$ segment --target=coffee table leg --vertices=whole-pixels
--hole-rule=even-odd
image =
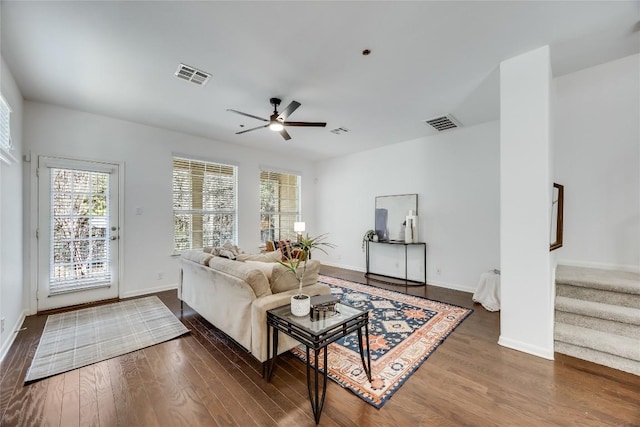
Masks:
[[[327,369],[328,359],[327,355],[328,353],[326,346],[322,349],[314,349],[314,359],[315,363],[314,372],[314,384],[312,389],[311,378],[311,362],[309,357],[310,353],[308,346],[306,350],[307,364],[307,380],[309,397],[316,425],[318,424],[324,404],[326,394],[327,382]],[[319,353],[324,349],[324,375],[320,370],[318,360]],[[322,390],[319,389],[319,376],[322,375]],[[320,392],[322,393],[320,398]]]
[[[362,363],[369,382],[371,382],[371,366],[370,355],[369,342],[368,323],[364,325],[366,333],[365,334],[366,339],[367,363],[365,363],[362,335],[362,327],[357,329],[359,348]]]

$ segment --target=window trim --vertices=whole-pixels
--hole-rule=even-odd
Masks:
[[[12,143],[11,128],[11,114],[13,111],[11,107],[2,94],[0,92],[0,162],[3,162],[7,164],[12,164],[18,162],[12,152],[15,148]],[[2,123],[5,119],[7,128],[6,133],[8,139],[7,144],[3,143],[3,136],[4,132],[2,132],[3,125]]]

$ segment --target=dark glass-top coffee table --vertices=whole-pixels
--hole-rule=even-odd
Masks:
[[[358,336],[359,350],[362,362],[367,377],[371,382],[371,363],[370,359],[368,322],[369,312],[338,303],[336,307],[336,313],[327,312],[319,314],[318,320],[312,320],[311,316],[296,317],[290,312],[290,305],[284,306],[267,311],[267,355],[270,360],[266,374],[267,380],[270,381],[277,356],[278,340],[278,333],[282,332],[306,345],[307,377],[308,392],[316,424],[318,424],[325,400],[327,380],[327,346],[341,338],[353,332],[357,332]],[[319,369],[318,357],[323,348],[324,372]],[[310,350],[313,350],[315,366],[311,367]],[[363,345],[363,328],[365,337],[366,349],[366,363]],[[322,374],[322,390],[319,386],[319,378]],[[314,370],[313,376],[310,369]]]

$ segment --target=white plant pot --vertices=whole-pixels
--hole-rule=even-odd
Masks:
[[[305,316],[309,315],[310,309],[310,297],[304,294],[295,295],[291,296],[291,313],[296,316]]]

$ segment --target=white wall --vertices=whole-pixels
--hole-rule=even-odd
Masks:
[[[13,111],[10,117],[11,123],[12,142],[15,148],[12,154],[18,160],[12,164],[7,164],[0,161],[0,318],[4,318],[5,328],[0,334],[0,360],[3,358],[15,336],[14,331],[18,329],[23,319],[25,304],[23,288],[23,186],[23,169],[21,159],[22,148],[23,98],[10,71],[3,58],[0,58],[1,65],[0,72],[0,90]]]
[[[565,185],[564,246],[558,252],[558,263],[617,268],[640,271],[640,54],[624,58],[560,77],[555,80],[557,95],[555,109],[555,174],[557,182]]]
[[[545,46],[501,63],[500,176],[500,200],[501,330],[499,344],[547,358],[553,359],[553,306],[552,257],[549,252],[549,246],[552,181],[551,176],[551,106],[552,102],[550,56],[549,47]]]
[[[419,204],[419,239],[427,242],[427,283],[474,292],[481,272],[499,267],[499,146],[498,121],[484,124],[392,145],[317,163],[317,217],[320,232],[331,232],[329,240],[339,246],[326,257],[319,256],[325,263],[362,271],[365,267],[365,255],[361,249],[362,237],[366,230],[374,228],[375,196],[417,193]],[[387,248],[377,244],[375,250],[379,255],[372,266],[372,270],[392,275],[404,275],[403,255],[396,253],[404,248]],[[422,278],[420,251],[416,251],[410,258],[410,278]]]
[[[267,166],[301,174],[304,191],[302,203],[303,218],[313,231],[315,206],[312,181],[315,171],[312,163],[243,147],[129,122],[34,102],[25,102],[25,149],[31,151],[32,164],[39,155],[50,155],[82,159],[124,162],[124,216],[121,220],[121,237],[124,251],[121,255],[123,269],[119,295],[123,297],[175,287],[179,277],[178,259],[171,256],[173,247],[172,186],[172,153],[180,153],[211,161],[229,162],[238,165],[238,224],[239,246],[246,251],[256,252],[260,242],[259,219],[259,166]],[[36,239],[29,238],[27,243],[33,248]],[[142,208],[142,215],[136,215],[136,208]],[[158,280],[158,272],[163,272],[164,279]],[[30,206],[29,210],[33,216],[35,206]],[[30,223],[31,230],[36,224]],[[31,298],[32,310],[34,302]]]

